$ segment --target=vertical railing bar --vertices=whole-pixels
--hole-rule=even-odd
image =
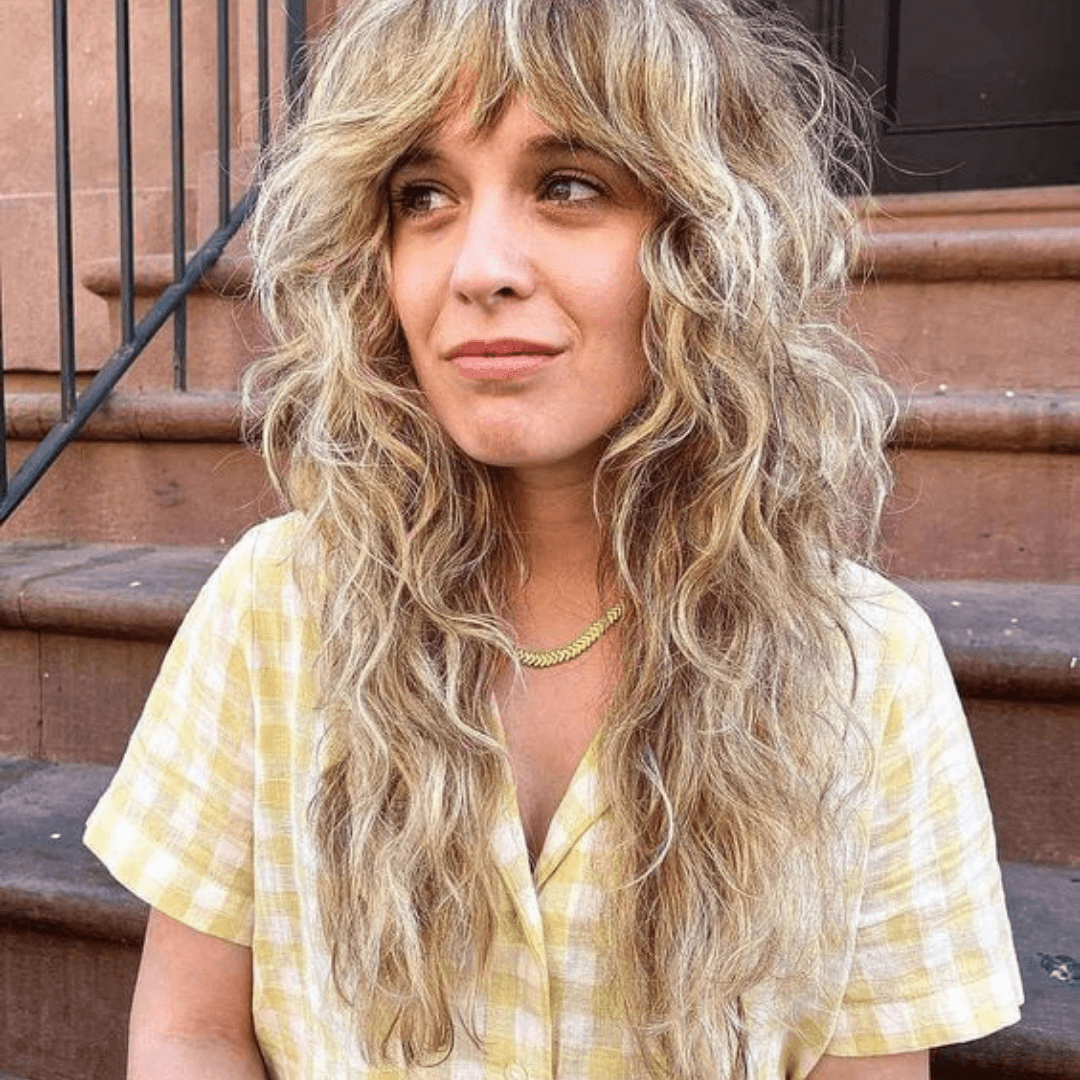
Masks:
[[[300,105],[301,94],[305,77],[305,48],[307,32],[307,0],[287,0],[286,11],[286,96],[290,117],[293,118]]]
[[[68,17],[67,0],[53,0],[53,54],[57,245],[58,333],[62,416],[67,417],[75,409],[76,389],[74,333],[74,289],[71,190],[69,84],[68,61]]]
[[[186,260],[186,188],[184,126],[183,31],[182,0],[170,0],[170,35],[172,155],[173,245],[173,281],[178,281],[183,277]],[[186,390],[186,348],[187,340],[186,301],[181,301],[173,317],[174,352],[173,359],[174,388],[179,391]]]
[[[218,20],[218,179],[219,227],[225,225],[229,217],[231,196],[230,189],[230,113],[229,40],[229,0],[218,0],[217,10]]]
[[[269,142],[270,132],[270,82],[269,59],[269,29],[268,0],[257,0],[256,12],[257,22],[258,111],[259,145],[261,150],[265,149]]]
[[[121,292],[121,321],[122,341],[127,342],[132,339],[134,327],[134,233],[130,58],[130,25],[128,0],[116,0],[116,40],[119,202]]]
[[[7,437],[5,401],[5,387],[4,376],[5,368],[4,345],[3,310],[3,283],[2,272],[0,272],[0,501],[7,497],[8,485],[8,473],[6,447]]]

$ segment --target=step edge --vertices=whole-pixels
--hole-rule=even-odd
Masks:
[[[207,442],[242,442],[241,395],[234,391],[147,391],[135,393],[114,392],[85,426],[77,439],[89,441]],[[61,418],[59,395],[36,391],[8,393],[5,400],[6,427],[8,439],[40,440]]]
[[[247,299],[251,293],[253,263],[249,255],[223,255],[208,270],[196,285],[193,291],[204,294],[208,293],[228,298]],[[136,296],[157,297],[175,282],[172,254],[145,254],[134,257],[134,287]],[[120,259],[116,256],[87,260],[80,268],[80,283],[91,292],[104,299],[119,297],[121,289]]]
[[[1080,588],[1080,584],[1007,581],[916,579],[898,577],[895,582],[923,607],[933,623],[960,690],[967,696],[1057,702],[1080,701]],[[999,637],[1013,633],[1014,611],[1017,630],[1025,635],[1025,640],[1002,643]],[[1035,608],[1041,613],[1038,623],[1030,627],[1024,614]]]
[[[0,884],[0,920],[5,926],[57,933],[134,945],[142,944],[149,906],[122,887],[92,889],[67,887],[51,882],[43,882],[41,889]]]
[[[958,688],[966,697],[1057,703],[1080,701],[1080,669],[1073,663],[1077,658],[1065,653],[1042,653],[970,648],[950,641],[943,636],[942,645]]]
[[[961,191],[891,194],[881,194],[855,200],[854,210],[863,218],[893,218],[968,215],[988,215],[1023,212],[1038,213],[1080,210],[1080,184],[1027,187],[970,189]]]
[[[198,592],[226,551],[222,548],[206,546],[168,547],[161,545],[89,544],[85,545],[53,544],[34,541],[15,541],[2,547],[17,554],[26,551],[20,572],[0,573],[0,628],[122,639],[169,642]],[[131,567],[132,573],[138,573],[138,586],[104,592],[81,586],[78,579],[98,563]],[[51,565],[39,574],[31,559],[35,551],[64,552],[71,554],[66,565]],[[162,587],[151,566],[134,564],[134,557],[157,556],[170,574],[168,587]]]
[[[872,232],[865,237],[854,270],[856,280],[929,282],[984,280],[1080,280],[1080,225],[1033,226],[947,230],[918,229]]]
[[[899,392],[900,411],[893,442],[898,448],[935,450],[942,449],[1028,453],[1080,453],[1080,393],[1065,391],[970,390],[954,391],[944,387],[933,393]]]
[[[930,394],[897,388],[899,415],[893,443],[901,448],[979,450],[1018,452],[1080,453],[1080,393],[1066,390],[1029,391],[997,390],[954,390],[944,387]],[[88,441],[202,442],[244,443],[241,395],[234,391],[194,392],[150,391],[135,393],[113,392],[100,412],[91,418],[78,439]],[[15,392],[6,397],[7,434],[10,439],[41,439],[61,417],[58,395],[42,392]]]

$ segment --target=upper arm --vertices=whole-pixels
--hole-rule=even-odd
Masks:
[[[198,931],[152,908],[131,1013],[130,1034],[129,1075],[163,1076],[157,1056],[163,1044],[172,1043],[187,1047],[211,1045],[224,1049],[240,1061],[260,1064],[252,1019],[252,965],[250,949]]]
[[[929,1080],[929,1052],[924,1050],[883,1056],[850,1058],[827,1056],[822,1058],[809,1075],[808,1080]]]
[[[870,638],[865,651],[879,659],[874,681],[866,686],[874,726],[879,732],[875,779],[867,794],[867,859],[854,929],[855,937],[841,1004],[825,1053],[857,1058],[972,1040],[1017,1020],[1021,991],[1002,889],[989,806],[974,748],[944,653],[926,616],[907,602],[897,608],[875,646]]]

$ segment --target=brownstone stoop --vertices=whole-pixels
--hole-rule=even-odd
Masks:
[[[1010,1031],[934,1054],[934,1079],[1080,1080],[1080,802],[1073,796],[1080,735],[1080,187],[879,198],[860,207],[869,232],[849,319],[898,393],[901,412],[895,436],[897,482],[884,519],[883,564],[928,611],[940,635],[966,705],[993,806],[1027,1001],[1022,1022]],[[86,815],[113,772],[165,649],[195,594],[229,545],[247,526],[279,510],[258,458],[241,440],[237,375],[265,339],[247,297],[251,269],[242,251],[226,255],[190,302],[190,392],[173,392],[168,342],[157,342],[0,533],[0,1080],[121,1080],[126,1017],[146,910],[108,877],[78,841]],[[49,364],[39,358],[8,377],[7,428],[16,462],[57,418]],[[100,305],[99,323],[115,322],[119,274],[114,262],[94,260],[81,267],[82,305]],[[170,282],[171,260],[151,252],[137,259],[137,292],[146,304]]]

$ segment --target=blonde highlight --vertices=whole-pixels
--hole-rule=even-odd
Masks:
[[[836,172],[855,177],[851,95],[796,31],[752,4],[694,0],[377,0],[348,8],[318,54],[305,115],[271,152],[253,230],[257,290],[278,346],[248,377],[246,391],[274,477],[306,522],[299,564],[321,635],[321,674],[328,727],[326,765],[311,816],[321,858],[320,901],[339,990],[353,1005],[365,1054],[409,1067],[449,1055],[459,1032],[480,1039],[470,1020],[496,930],[498,877],[487,835],[509,773],[491,693],[500,664],[515,664],[509,599],[529,568],[496,472],[463,456],[427,412],[388,296],[386,181],[393,167],[438,126],[468,72],[468,98],[477,129],[489,128],[519,94],[556,130],[588,143],[630,169],[657,208],[640,255],[650,301],[642,338],[651,376],[644,399],[610,436],[594,485],[606,588],[624,602],[622,674],[597,743],[619,878],[606,913],[615,980],[649,1068],[658,1076],[742,1075],[746,1068],[747,994],[767,980],[789,989],[814,978],[840,918],[834,899],[853,798],[869,764],[849,702],[853,674],[844,635],[843,562],[870,559],[889,475],[882,448],[891,418],[891,396],[837,322],[857,238],[852,212],[834,189]]]

